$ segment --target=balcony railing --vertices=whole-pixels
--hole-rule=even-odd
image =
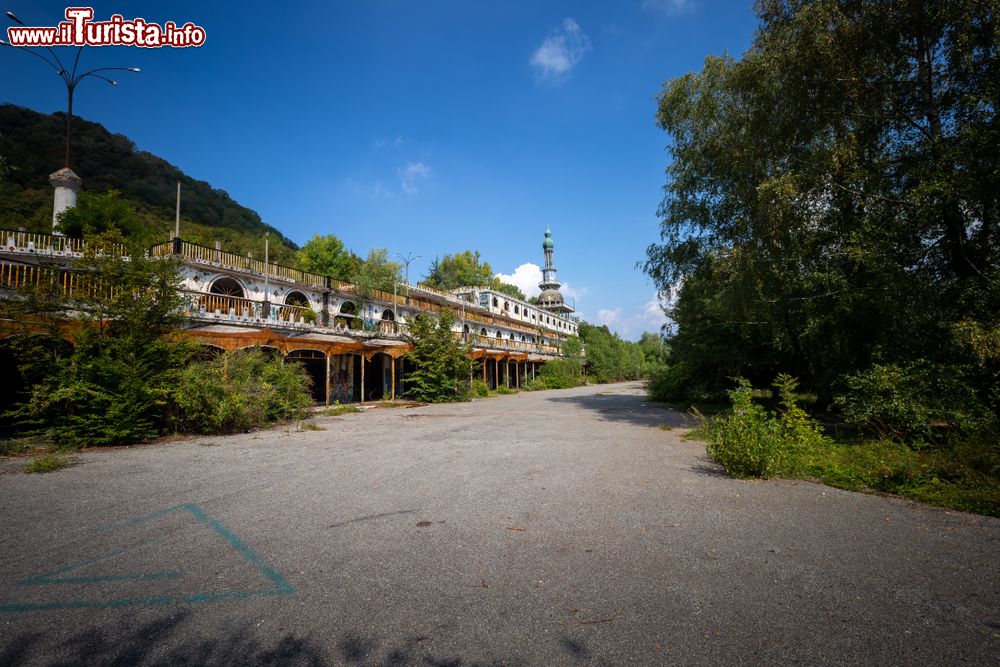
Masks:
[[[508,338],[499,338],[488,336],[461,334],[455,334],[478,348],[483,348],[503,350],[524,352],[528,353],[533,352],[548,354],[559,354],[558,347],[529,342],[512,340]]]
[[[83,239],[57,235],[0,229],[0,240],[3,244],[2,249],[6,252],[31,255],[73,257],[81,257],[85,249],[85,244]],[[112,244],[104,250],[116,255],[125,256],[126,252],[125,246],[121,244]]]
[[[307,323],[306,314],[309,309],[304,307],[284,304],[270,304],[268,317],[264,316],[264,304],[259,301],[224,295],[202,293],[190,291],[184,291],[186,315],[220,319],[233,322],[270,321],[285,323]]]
[[[155,257],[178,256],[186,260],[227,268],[251,272],[279,279],[316,287],[330,287],[332,279],[322,275],[311,273],[271,262],[267,262],[239,254],[209,247],[178,239],[152,246],[149,253]]]
[[[106,291],[102,293],[99,281],[89,274],[83,272],[62,270],[45,266],[0,260],[0,288],[11,289],[19,289],[49,285],[56,287],[61,296],[71,298],[91,298],[108,295]]]

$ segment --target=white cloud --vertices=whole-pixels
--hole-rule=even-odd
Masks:
[[[496,273],[495,277],[503,282],[517,286],[528,298],[539,295],[541,291],[539,285],[542,279],[542,270],[540,266],[530,262],[519,265],[511,274]],[[574,288],[567,283],[562,283],[560,290],[566,301],[572,305],[576,301],[583,298],[587,293],[587,288]]]
[[[599,324],[610,326],[620,319],[622,310],[620,307],[615,309],[599,309],[597,312],[597,319]]]
[[[379,137],[374,140],[374,146],[377,150],[387,146],[393,147],[397,147],[403,144],[405,140],[401,135],[397,135],[394,139],[388,139]]]
[[[431,175],[431,168],[422,162],[409,162],[405,167],[399,170],[399,174],[401,181],[401,189],[408,195],[412,196],[418,193],[418,182],[429,179]]]
[[[560,290],[566,300],[572,305],[573,305],[575,301],[583,298],[587,294],[588,290],[587,288],[574,288],[568,283],[562,283]]]
[[[535,68],[540,79],[559,80],[563,78],[580,62],[583,57],[591,48],[591,42],[577,22],[571,18],[566,18],[559,27],[550,34],[533,53],[529,62]]]
[[[495,277],[503,282],[517,286],[528,297],[537,296],[540,292],[538,285],[542,279],[542,273],[541,269],[537,264],[531,263],[524,263],[516,268],[512,274],[497,273]]]
[[[695,0],[644,0],[641,4],[643,9],[651,10],[661,12],[670,15],[677,15],[692,12],[695,7]]]
[[[349,177],[344,183],[344,187],[350,192],[355,195],[366,196],[375,199],[391,199],[395,197],[393,190],[384,184],[381,180],[377,180],[371,183],[363,183]]]
[[[638,311],[626,316],[621,307],[613,309],[598,309],[597,314],[597,320],[599,324],[606,325],[625,339],[637,339],[644,331],[659,332],[663,326],[672,322],[663,310],[672,304],[676,298],[676,290],[671,290],[670,294],[661,295],[655,293]]]

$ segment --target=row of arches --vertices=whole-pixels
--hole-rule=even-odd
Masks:
[[[403,396],[407,388],[407,378],[414,368],[406,356],[382,351],[331,353],[309,348],[280,349],[273,345],[247,345],[234,351],[258,349],[268,354],[282,357],[286,362],[300,364],[311,381],[310,390],[313,401],[319,404],[370,402]],[[16,346],[24,346],[55,363],[70,356],[73,345],[66,339],[45,334],[18,334],[0,340],[0,372],[6,379],[0,386],[0,411],[7,411],[23,400],[26,392],[40,380],[45,365],[26,367],[19,363]],[[491,388],[502,386],[519,387],[534,377],[538,364],[522,360],[492,357],[479,359],[469,380],[479,377]],[[210,359],[223,353],[225,348],[202,339],[203,358]],[[0,424],[0,434],[5,428]]]
[[[221,277],[212,282],[209,288],[209,293],[215,295],[243,299],[247,299],[247,292],[243,285],[235,279],[230,277]],[[358,304],[349,300],[343,302],[334,314],[335,323],[350,328],[357,328],[362,325],[359,321]],[[300,291],[294,290],[286,294],[282,304],[302,308],[313,308],[308,296]],[[395,322],[396,316],[392,309],[384,308],[378,318],[382,321]]]

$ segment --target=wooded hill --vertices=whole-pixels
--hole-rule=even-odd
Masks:
[[[177,181],[182,183],[182,237],[209,246],[218,238],[227,250],[243,253],[250,251],[263,256],[263,232],[270,232],[272,259],[282,263],[292,263],[297,246],[275,228],[263,222],[258,214],[234,201],[226,192],[189,176],[162,158],[141,150],[126,136],[110,132],[100,124],[73,117],[72,169],[84,180],[84,193],[99,193],[117,189],[123,199],[135,207],[152,237],[165,241],[173,227]],[[32,231],[45,232],[50,231],[53,192],[47,177],[64,164],[65,114],[46,114],[5,103],[0,108],[0,154],[10,169],[5,178],[0,179],[0,228],[13,229],[24,227]]]

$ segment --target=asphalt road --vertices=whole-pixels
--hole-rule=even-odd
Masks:
[[[1000,521],[802,482],[730,480],[706,457],[702,443],[681,440],[683,417],[646,402],[638,385],[615,385],[491,398],[464,404],[381,410],[315,419],[322,432],[289,429],[85,453],[76,467],[44,475],[0,474],[0,664],[163,664],[535,665],[730,664],[1000,664]]]

